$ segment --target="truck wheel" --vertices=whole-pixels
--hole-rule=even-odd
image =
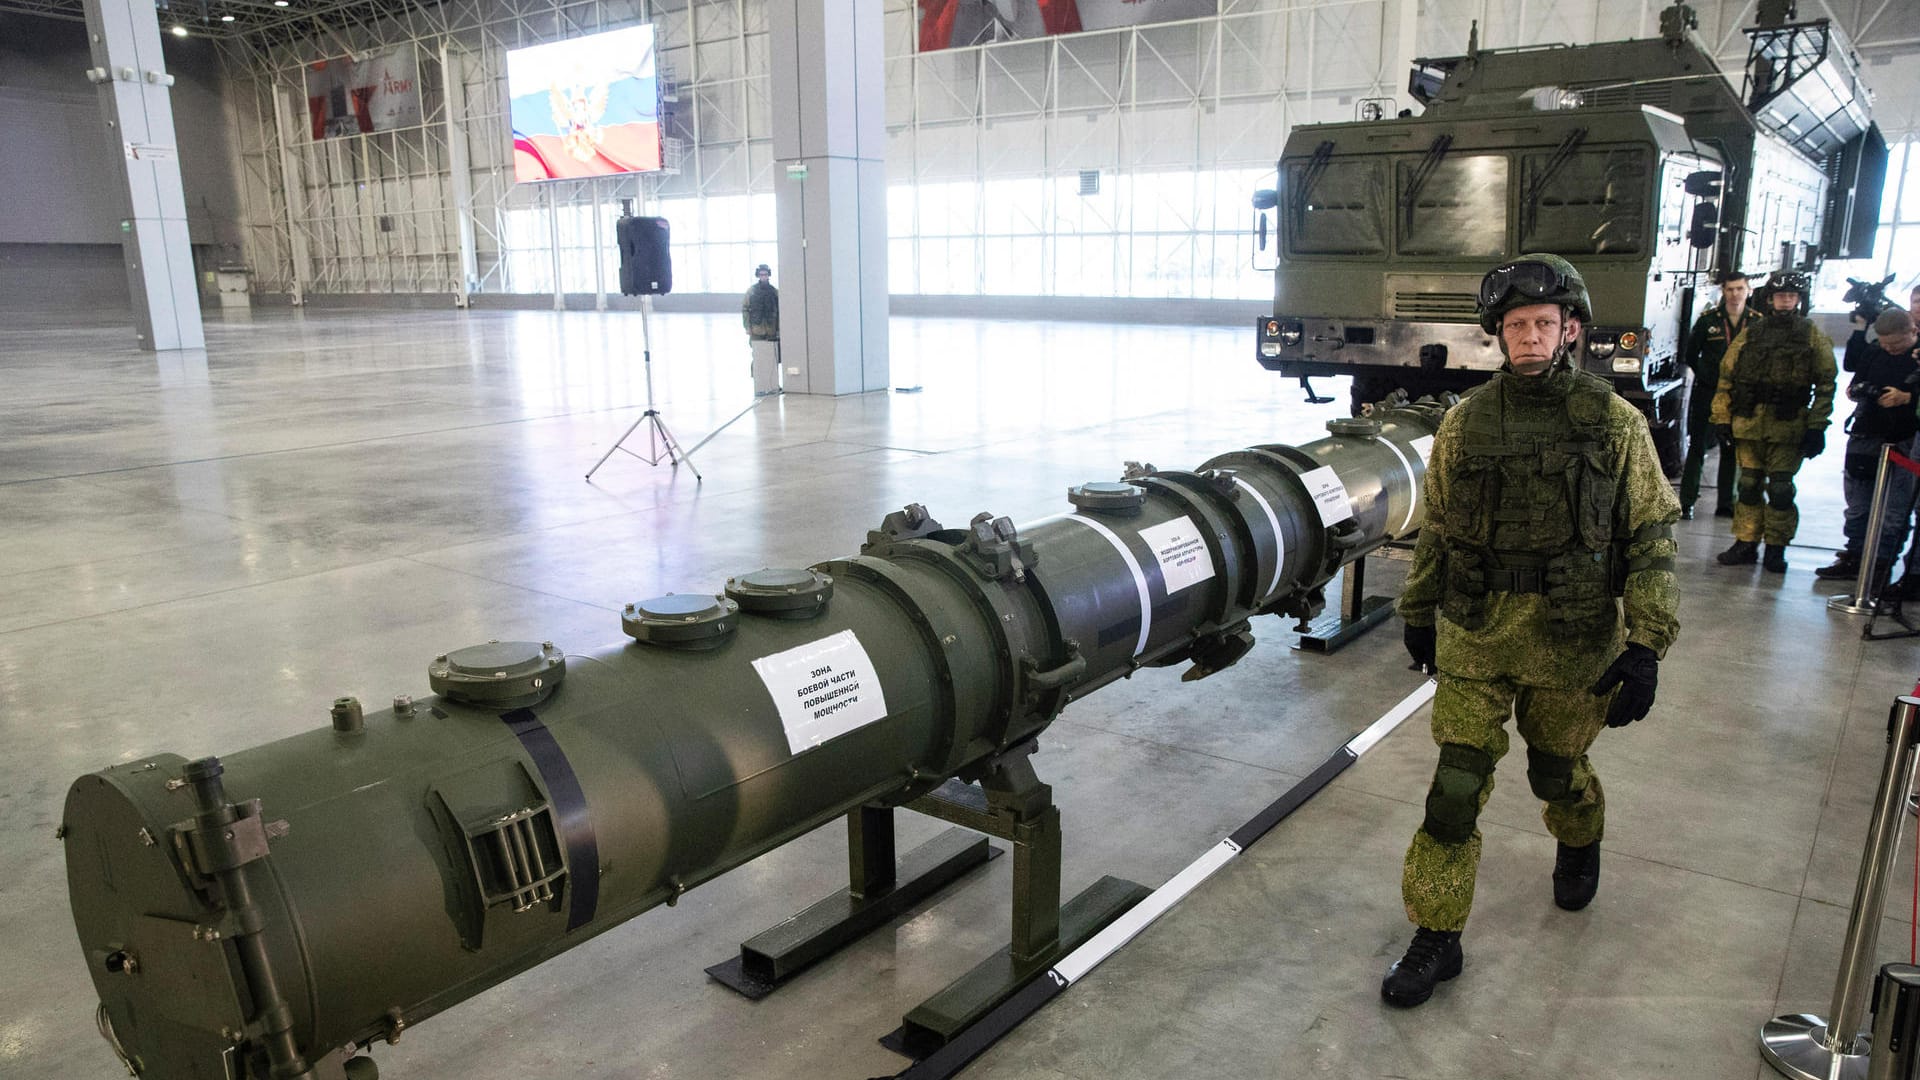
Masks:
[[[1663,472],[1668,479],[1677,481],[1681,475],[1688,448],[1687,422],[1694,387],[1692,371],[1687,371],[1681,385],[1658,398],[1635,403],[1646,417]]]
[[[1687,451],[1687,440],[1684,424],[1675,424],[1653,427],[1651,433],[1662,470],[1667,479],[1677,481],[1681,475]]]

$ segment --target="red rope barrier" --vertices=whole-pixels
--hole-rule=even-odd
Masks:
[[[1889,449],[1888,455],[1892,463],[1920,477],[1920,463],[1909,458],[1897,451]]]

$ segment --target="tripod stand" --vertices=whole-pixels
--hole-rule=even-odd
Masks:
[[[699,482],[704,479],[690,460],[690,451],[685,451],[666,425],[654,403],[651,366],[650,330],[651,296],[642,296],[641,303],[643,338],[643,359],[648,407],[640,416],[586,474],[585,478],[590,482],[592,476],[617,450],[656,466],[664,460],[675,467],[684,460]],[[649,426],[649,453],[644,455],[622,445],[644,424]]]

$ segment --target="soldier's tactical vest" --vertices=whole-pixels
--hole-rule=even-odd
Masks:
[[[1761,404],[1771,405],[1774,419],[1793,420],[1804,414],[1810,404],[1813,388],[1814,349],[1810,337],[1811,321],[1800,317],[1784,324],[1772,317],[1763,317],[1760,322],[1746,329],[1730,393],[1730,413],[1740,417],[1753,417]]]
[[[1499,378],[1461,403],[1461,455],[1444,520],[1448,543],[1444,558],[1442,612],[1451,622],[1473,631],[1484,626],[1489,595],[1496,592],[1544,594],[1552,634],[1568,639],[1607,631],[1615,621],[1622,582],[1614,570],[1625,561],[1615,555],[1614,510],[1617,479],[1607,421],[1613,392],[1604,379],[1573,371],[1565,396],[1536,395],[1508,387],[1509,377]]]

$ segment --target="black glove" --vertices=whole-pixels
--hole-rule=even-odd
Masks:
[[[1725,448],[1731,447],[1734,441],[1733,430],[1730,424],[1714,425],[1715,437],[1719,446]]]
[[[1819,455],[1824,451],[1826,439],[1824,428],[1811,428],[1803,432],[1800,451],[1802,457],[1809,459]]]
[[[1406,649],[1413,660],[1415,668],[1425,673],[1436,672],[1437,626],[1433,624],[1418,626],[1409,623],[1404,626],[1403,639]]]
[[[1630,642],[1589,691],[1592,695],[1603,696],[1619,688],[1609,705],[1605,722],[1608,727],[1623,727],[1646,716],[1654,703],[1657,685],[1658,657],[1650,647]]]

